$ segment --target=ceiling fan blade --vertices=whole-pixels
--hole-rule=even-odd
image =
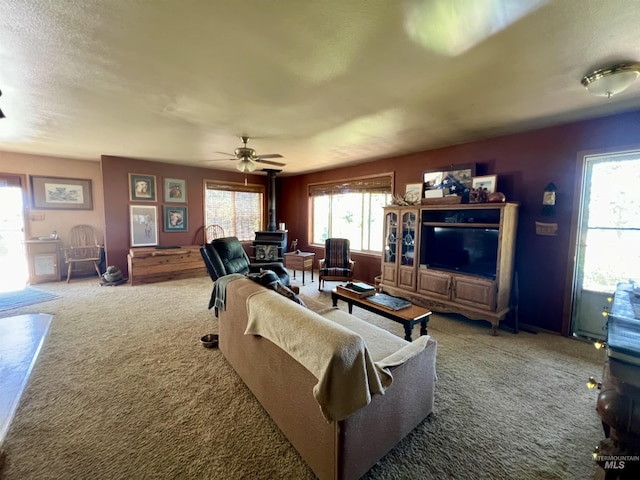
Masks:
[[[224,158],[222,159],[209,159],[204,161],[209,162],[226,161],[232,160],[230,161],[233,161],[238,160],[235,158]]]
[[[257,156],[262,159],[267,158],[282,158],[284,157],[280,154],[261,154]]]
[[[284,163],[267,160],[265,160],[261,158],[256,158],[258,159],[253,160],[258,163],[262,163],[267,164],[279,166],[285,166],[286,164]]]
[[[225,155],[236,158],[236,155],[231,153],[218,151],[213,152],[213,153]]]

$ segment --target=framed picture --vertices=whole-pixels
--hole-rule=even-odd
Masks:
[[[406,184],[405,191],[404,200],[412,204],[419,204],[421,199],[422,193],[422,183],[417,183],[415,184]]]
[[[186,180],[182,179],[164,178],[164,201],[167,203],[186,203]]]
[[[423,175],[423,182],[424,190],[429,190],[434,189],[441,188],[442,178],[442,171],[438,171],[434,172],[425,172]]]
[[[164,232],[179,232],[188,230],[188,225],[187,206],[170,206],[164,205]]]
[[[130,201],[143,201],[156,202],[156,177],[153,175],[135,174],[129,173],[129,183]]]
[[[497,179],[497,175],[495,174],[493,175],[487,175],[483,176],[473,177],[471,188],[478,190],[482,190],[486,189],[487,194],[493,193],[496,191]]]
[[[450,194],[462,195],[466,191],[471,189],[471,182],[475,174],[476,164],[466,164],[464,165],[453,165],[423,172],[423,192],[429,190],[447,188]]]
[[[157,210],[157,206],[139,205],[130,205],[130,221],[131,243],[131,247],[146,246],[154,246],[158,244]]]
[[[30,176],[32,204],[34,209],[82,210],[92,210],[92,181],[89,179],[80,179],[59,177],[37,176]]]

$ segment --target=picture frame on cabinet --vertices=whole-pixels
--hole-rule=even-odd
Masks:
[[[157,207],[148,205],[130,205],[130,225],[131,247],[148,246],[154,246],[158,245]]]
[[[488,175],[473,177],[472,181],[471,188],[477,190],[482,190],[486,189],[486,194],[494,193],[496,192],[497,182],[497,173],[492,175]]]
[[[406,184],[405,189],[404,200],[409,204],[419,204],[422,196],[422,183],[416,183],[414,184]]]
[[[460,196],[472,188],[471,184],[476,171],[476,163],[470,164],[452,165],[445,167],[423,171],[423,197],[425,191],[437,189],[448,189],[448,194],[454,194]]]
[[[151,175],[130,173],[128,174],[129,180],[129,200],[133,202],[143,201],[150,202],[156,202],[156,175]]]

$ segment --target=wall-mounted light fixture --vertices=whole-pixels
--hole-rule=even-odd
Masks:
[[[612,66],[599,69],[584,76],[581,81],[582,84],[592,95],[610,97],[623,91],[630,87],[640,74],[640,63],[623,63]]]
[[[553,215],[555,213],[556,197],[557,188],[553,182],[550,182],[545,188],[543,192],[543,196],[542,203],[543,207],[542,211],[542,215],[549,216]]]

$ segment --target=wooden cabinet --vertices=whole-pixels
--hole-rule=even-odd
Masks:
[[[29,284],[35,284],[48,281],[61,281],[61,241],[52,239],[50,240],[29,240],[25,241],[25,245],[29,268]]]
[[[425,205],[421,207],[386,207],[385,212],[385,248],[391,250],[392,243],[390,238],[392,219],[397,217],[398,232],[396,236],[402,235],[402,224],[405,213],[415,212],[419,225],[414,234],[415,244],[411,253],[415,260],[413,265],[403,265],[400,258],[383,253],[381,288],[391,294],[405,297],[415,303],[437,312],[458,313],[472,319],[486,320],[491,322],[494,335],[500,322],[510,310],[511,290],[513,277],[518,205],[514,203],[489,204],[485,203],[464,205]],[[402,247],[396,237],[395,251],[400,253]]]
[[[174,248],[160,249],[153,247],[132,247],[128,255],[128,266],[129,280],[132,286],[178,279],[198,277],[208,275],[200,251],[201,245],[191,245]]]
[[[416,285],[416,251],[419,220],[419,210],[414,206],[413,208],[385,208],[384,233],[384,248],[382,266],[382,282],[415,291]]]

